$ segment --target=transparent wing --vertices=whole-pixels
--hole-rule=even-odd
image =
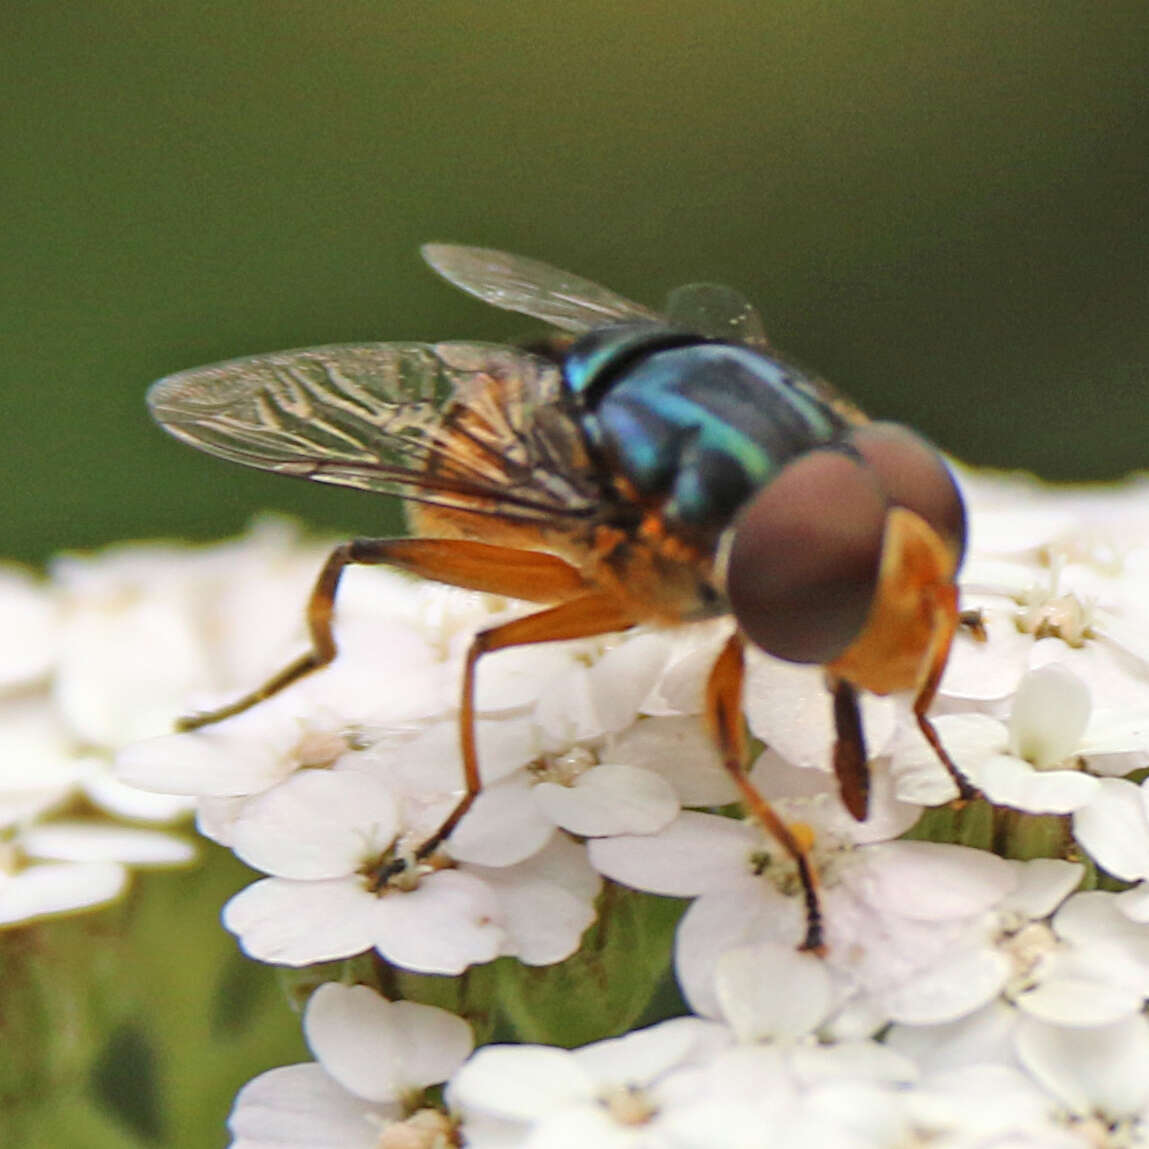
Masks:
[[[534,260],[490,249],[442,244],[426,244],[421,249],[424,259],[438,274],[462,290],[496,307],[529,315],[559,329],[578,334],[612,323],[660,320],[658,314],[588,280]]]
[[[562,409],[558,368],[544,359],[511,348],[479,343],[373,343],[319,347],[239,359],[175,374],[153,384],[147,395],[152,416],[172,435],[204,451],[255,468],[457,508],[535,521],[590,513],[596,505],[594,486],[585,474],[579,431]]]
[[[681,330],[724,341],[740,343],[767,354],[772,354],[759,311],[740,293],[729,287],[705,283],[685,285],[671,293],[664,316],[585,279],[531,259],[486,248],[427,243],[421,250],[425,261],[444,278],[466,292],[497,307],[530,315],[562,330],[580,334],[606,324],[624,322],[665,322]],[[831,407],[852,423],[863,423],[867,418],[854,403],[826,381],[798,372],[794,385]]]
[[[760,314],[748,300],[734,289],[717,284],[700,283],[686,285],[673,291],[667,300],[666,319],[673,327],[723,341],[741,343],[763,352],[769,346]]]

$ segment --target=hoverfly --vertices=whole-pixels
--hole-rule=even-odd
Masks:
[[[538,611],[477,633],[465,659],[459,720],[466,793],[417,855],[425,858],[448,837],[482,789],[475,733],[475,674],[482,656],[508,647],[602,635],[642,624],[665,626],[732,613],[737,625],[710,673],[704,707],[723,759],[748,811],[792,857],[806,891],[805,949],[824,948],[816,881],[802,833],[784,822],[748,781],[741,701],[744,645],[748,640],[781,659],[824,666],[837,732],[833,761],[843,801],[857,819],[866,817],[869,775],[857,691],[912,693],[917,724],[966,797],[973,792],[950,760],[927,716],[959,621],[955,578],[964,550],[964,510],[958,488],[939,454],[915,433],[894,424],[874,423],[827,385],[770,351],[757,310],[733,290],[702,283],[675,290],[662,315],[576,276],[532,260],[480,248],[428,244],[422,256],[446,281],[493,305],[541,320],[558,333],[532,350],[474,342],[337,344],[235,360],[164,377],[147,394],[152,415],[171,434],[207,452],[257,468],[404,498],[412,537],[351,540],[327,559],[306,607],[311,649],[257,689],[229,705],[179,721],[188,731],[242,712],[336,658],[331,616],[342,571],[350,564],[386,564],[439,582],[544,604]]]

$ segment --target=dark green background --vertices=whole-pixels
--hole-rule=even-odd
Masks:
[[[258,506],[294,508],[327,527],[370,532],[395,521],[382,501],[243,472],[167,442],[147,421],[141,396],[153,376],[222,357],[312,343],[365,338],[503,337],[523,325],[459,297],[421,269],[415,247],[429,238],[498,246],[543,258],[650,302],[689,279],[726,280],[760,302],[775,342],[838,383],[872,411],[914,423],[959,456],[1061,476],[1114,476],[1145,465],[1149,342],[1149,100],[1146,83],[1148,11],[1144,3],[934,4],[903,2],[572,3],[120,2],[5,5],[0,20],[4,62],[0,315],[5,395],[0,482],[8,497],[0,553],[29,557],[141,534],[211,536],[238,528]]]
[[[0,553],[29,559],[140,535],[211,537],[238,529],[258,507],[294,509],[334,532],[393,529],[395,508],[382,500],[247,472],[190,452],[151,427],[142,403],[148,381],[172,370],[246,353],[339,340],[499,337],[523,333],[523,323],[462,298],[421,268],[415,249],[427,239],[477,243],[535,255],[651,303],[686,280],[726,280],[759,301],[777,345],[822,371],[875,413],[909,421],[964,458],[1062,477],[1112,477],[1148,465],[1149,365],[1149,10],[1144,3],[737,2],[624,4],[617,0],[251,3],[32,3],[14,0],[1,7],[0,340],[4,392],[0,487],[6,495]],[[235,1085],[271,1064],[299,1057],[296,1023],[261,981],[261,1013],[224,1044],[205,1029],[209,1001],[252,1001],[227,993],[235,946],[216,924],[217,908],[242,877],[217,865],[198,878],[149,877],[129,906],[91,920],[117,941],[61,978],[79,1000],[113,1000],[116,1023],[94,1037],[94,1067],[70,1075],[78,1116],[49,1089],[15,1088],[54,1114],[28,1144],[213,1146]],[[90,992],[83,970],[100,968],[100,993]],[[73,951],[67,923],[54,945]],[[137,1108],[116,1109],[116,1088]]]

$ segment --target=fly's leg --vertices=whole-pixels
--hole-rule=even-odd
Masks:
[[[913,702],[913,711],[918,727],[957,787],[960,801],[967,802],[979,797],[979,792],[962,773],[945,748],[927,713],[936,694],[945,669],[952,641],[962,620],[957,603],[957,587],[949,586],[936,588],[937,600],[934,611],[935,629],[927,671]]]
[[[959,627],[970,635],[977,642],[985,644],[988,640],[988,632],[985,621],[985,614],[981,607],[959,610],[958,623]]]
[[[472,641],[467,654],[462,685],[460,712],[460,738],[464,772],[465,794],[436,832],[423,842],[416,851],[416,858],[425,858],[442,844],[469,810],[482,789],[477,753],[475,699],[476,670],[480,659],[486,654],[519,646],[592,637],[628,629],[637,621],[613,595],[593,593],[568,600],[548,609],[478,632]]]
[[[857,821],[864,821],[868,812],[870,777],[864,732],[856,688],[844,679],[831,679],[829,684],[832,695],[836,737],[833,753],[833,766],[843,804]]]
[[[334,548],[324,565],[308,601],[306,619],[312,648],[256,689],[224,707],[180,718],[175,725],[179,731],[195,730],[246,711],[334,660],[337,652],[332,626],[335,598],[344,569],[350,565],[388,565],[441,583],[533,601],[550,602],[566,599],[585,590],[583,577],[567,563],[553,555],[462,540],[404,538],[396,539],[357,539]]]
[[[800,949],[818,954],[824,954],[823,922],[815,869],[809,856],[808,846],[801,836],[780,817],[746,776],[746,735],[741,703],[744,674],[743,638],[736,632],[727,642],[711,671],[706,690],[706,713],[727,771],[737,786],[746,810],[779,844],[794,862],[803,891],[806,917],[806,931]]]

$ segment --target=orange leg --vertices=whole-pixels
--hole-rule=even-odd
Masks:
[[[928,717],[927,712],[935,696],[945,669],[951,645],[961,619],[957,605],[957,589],[952,585],[937,588],[938,599],[935,610],[935,629],[928,671],[913,702],[913,711],[919,728],[958,788],[960,801],[965,802],[977,798],[979,793],[953,761]]]
[[[513,647],[596,636],[628,629],[637,621],[613,596],[605,593],[590,593],[561,603],[548,609],[478,632],[472,641],[466,659],[460,707],[460,736],[466,792],[448,817],[434,834],[420,845],[415,855],[420,858],[426,857],[447,838],[470,808],[482,789],[476,742],[475,684],[478,661],[483,655]]]
[[[388,565],[445,584],[539,602],[563,601],[585,591],[586,586],[579,572],[557,556],[464,540],[404,538],[396,539],[357,539],[336,547],[325,562],[305,610],[312,648],[255,690],[221,708],[180,718],[175,727],[182,732],[197,729],[243,712],[334,660],[337,652],[332,625],[335,598],[344,569],[350,565]]]
[[[721,753],[725,768],[739,789],[744,806],[753,818],[778,842],[794,862],[804,893],[806,913],[806,933],[800,948],[820,954],[825,950],[822,931],[822,917],[815,872],[806,847],[752,784],[746,774],[746,736],[741,704],[744,673],[743,638],[736,632],[728,641],[712,669],[706,690],[706,714]]]

